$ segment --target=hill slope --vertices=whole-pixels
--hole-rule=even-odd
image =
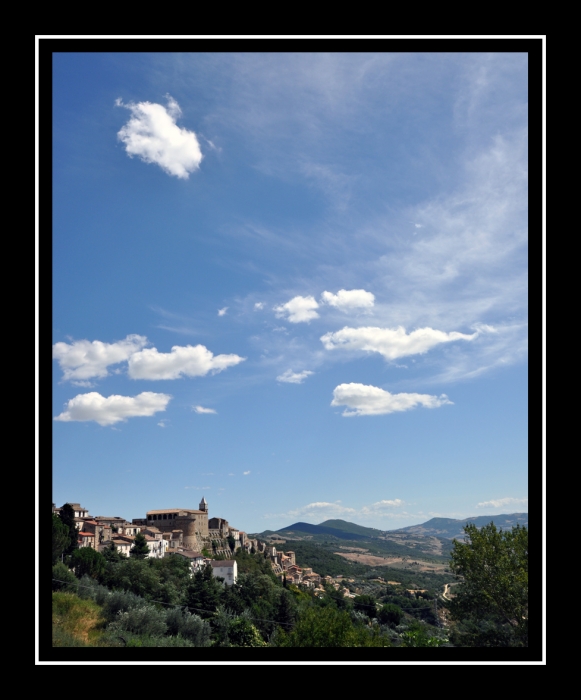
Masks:
[[[503,514],[491,516],[477,516],[460,520],[448,518],[434,518],[422,524],[407,527],[391,531],[387,534],[404,534],[442,537],[448,539],[462,539],[464,535],[463,527],[467,524],[473,524],[480,528],[492,522],[499,528],[505,529],[510,529],[517,524],[524,526],[528,526],[528,513],[516,513],[512,514]]]

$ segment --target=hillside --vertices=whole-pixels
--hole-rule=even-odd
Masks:
[[[499,528],[504,530],[510,529],[517,524],[524,526],[528,526],[528,513],[515,513],[513,514],[503,514],[492,516],[478,516],[460,520],[448,518],[434,518],[422,524],[401,528],[397,530],[389,531],[386,535],[395,535],[399,534],[408,535],[435,536],[450,539],[462,539],[464,536],[463,527],[467,524],[473,524],[480,528],[492,522]]]

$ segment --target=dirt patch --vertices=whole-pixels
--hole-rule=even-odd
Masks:
[[[413,571],[424,572],[442,572],[447,566],[443,564],[437,564],[414,560],[410,561],[409,559],[400,557],[391,557],[387,558],[366,554],[362,554],[355,552],[334,552],[337,554],[351,561],[371,566],[390,566],[398,568],[409,568]]]
[[[368,549],[355,547],[345,546],[339,546],[339,548],[345,550],[349,552],[355,552],[364,553],[369,551]]]

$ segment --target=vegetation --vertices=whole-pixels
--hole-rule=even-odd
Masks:
[[[462,623],[456,629],[455,640],[463,646],[528,646],[528,528],[517,525],[509,531],[503,531],[491,523],[478,530],[475,525],[469,524],[464,529],[466,536],[464,543],[455,542],[451,557],[450,568],[462,582],[454,588],[455,597],[450,605],[451,616]]]
[[[130,556],[136,559],[145,559],[149,553],[150,550],[144,535],[138,533],[134,539],[134,543],[130,551]]]

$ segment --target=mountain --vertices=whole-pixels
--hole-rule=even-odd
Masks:
[[[323,535],[332,536],[339,539],[350,540],[364,540],[369,539],[368,535],[346,531],[334,527],[330,527],[323,524],[319,525],[315,525],[303,522],[298,522],[276,531],[277,535],[291,537],[300,537],[306,535]],[[354,524],[346,523],[346,524],[356,528],[360,527]],[[361,527],[361,530],[369,529]],[[333,522],[343,522],[341,521],[330,521]]]
[[[364,536],[366,538],[376,538],[382,536],[384,532],[375,528],[364,527],[344,520],[336,519],[338,520],[328,520],[319,524],[319,527],[324,527],[339,530],[344,533],[350,533]]]
[[[460,520],[448,518],[434,518],[422,524],[411,526],[390,531],[386,534],[392,535],[397,534],[411,535],[434,536],[450,539],[462,539],[464,535],[463,527],[468,524],[473,524],[480,528],[492,522],[499,528],[505,530],[510,529],[517,524],[528,527],[528,513],[515,513],[513,514],[505,514],[490,516],[478,516]]]

